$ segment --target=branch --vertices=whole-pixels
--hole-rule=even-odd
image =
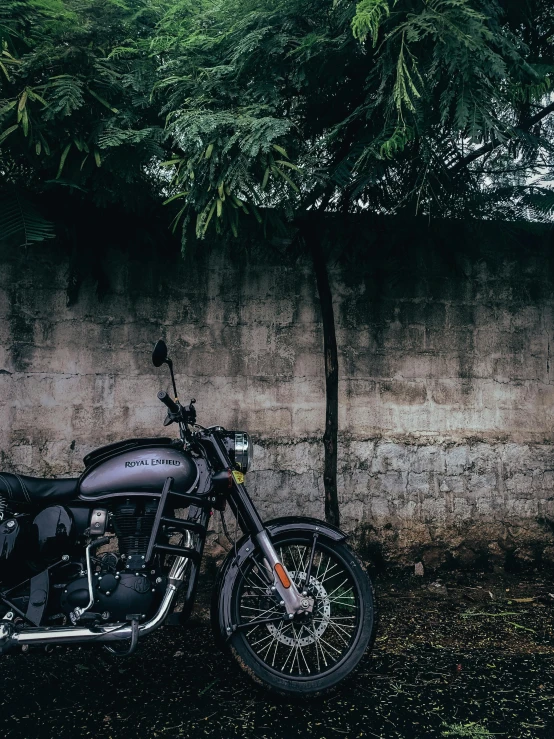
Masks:
[[[499,147],[503,142],[493,140],[468,154],[456,163],[450,170],[450,174],[455,174],[472,162]],[[522,121],[522,123],[518,128],[523,130],[527,130],[552,112],[554,111],[554,101],[534,115]]]

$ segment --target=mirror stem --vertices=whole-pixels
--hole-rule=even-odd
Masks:
[[[178,396],[176,388],[175,380],[173,371],[173,367],[171,359],[168,358],[166,361],[170,371],[172,384],[173,386],[174,394],[174,398],[177,403],[178,400]]]

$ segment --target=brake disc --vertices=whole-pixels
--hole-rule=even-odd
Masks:
[[[314,598],[314,615],[317,614],[317,618],[312,619],[308,624],[290,622],[277,625],[273,623],[266,624],[268,630],[278,642],[290,646],[304,647],[312,644],[323,635],[328,626],[331,610],[330,601],[324,586],[311,575],[310,584]],[[288,571],[296,583],[305,581],[306,573],[302,572]]]

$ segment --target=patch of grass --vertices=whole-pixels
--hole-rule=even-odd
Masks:
[[[453,724],[445,727],[442,733],[443,737],[452,737],[468,739],[486,739],[494,735],[484,727],[475,722],[471,722],[466,724]]]

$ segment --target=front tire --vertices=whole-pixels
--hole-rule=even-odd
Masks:
[[[313,613],[287,621],[285,609],[276,593],[271,590],[272,579],[259,552],[254,552],[241,568],[236,570],[232,585],[230,608],[236,629],[227,642],[231,652],[241,667],[256,681],[276,692],[290,696],[318,695],[329,691],[352,673],[374,640],[377,620],[376,605],[372,583],[360,560],[347,545],[321,538],[314,540],[312,532],[282,533],[273,543],[283,563],[301,591],[307,592],[314,600]],[[313,547],[314,554],[309,583],[305,581]]]

